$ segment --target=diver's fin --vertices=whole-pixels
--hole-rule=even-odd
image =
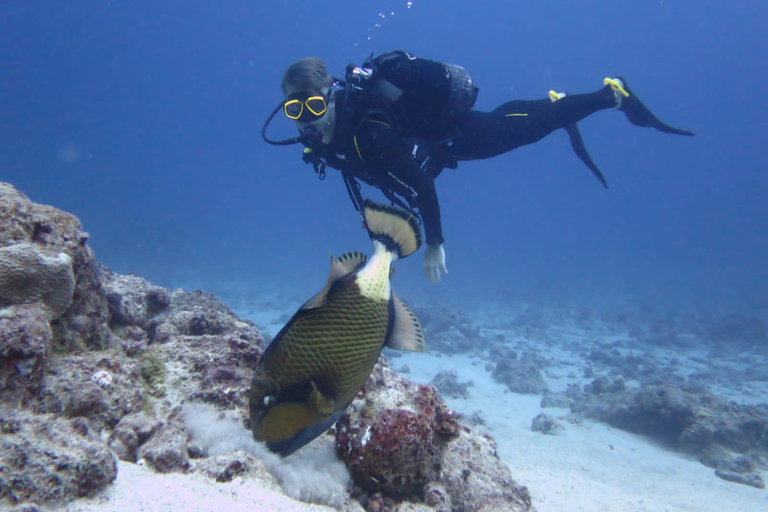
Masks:
[[[328,416],[335,411],[335,401],[332,399],[325,396],[318,388],[314,381],[310,381],[312,388],[308,400],[308,404],[312,407],[319,413],[324,416]]]
[[[365,199],[363,207],[365,222],[371,239],[381,242],[387,250],[396,254],[400,258],[404,258],[417,251],[421,245],[422,241],[421,234],[417,219],[410,213],[402,209],[393,206],[381,204]]]
[[[569,136],[572,148],[575,153],[590,170],[593,174],[602,184],[606,189],[608,186],[605,178],[589,154],[586,148],[577,125],[574,122],[574,124],[566,126],[565,129]]]
[[[400,350],[419,351],[424,351],[426,347],[423,331],[420,322],[414,313],[392,292],[392,298],[394,305],[394,324],[386,345],[391,348]]]
[[[673,127],[663,122],[654,115],[642,102],[635,93],[631,90],[626,81],[623,77],[618,76],[615,79],[609,78],[604,79],[604,85],[611,87],[617,100],[617,108],[625,113],[630,122],[638,126],[645,127],[651,127],[665,133],[689,136],[694,136],[693,132]]]
[[[301,310],[313,309],[322,306],[325,302],[329,291],[333,283],[351,272],[355,271],[364,266],[367,258],[366,254],[356,251],[350,251],[337,258],[331,257],[331,266],[328,279],[322,289],[302,305]]]

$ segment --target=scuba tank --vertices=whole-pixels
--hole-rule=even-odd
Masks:
[[[460,114],[474,107],[478,92],[470,73],[461,66],[416,57],[404,51],[395,51],[375,57],[371,55],[362,66],[348,65],[346,72],[346,82],[352,86],[374,93],[388,104],[397,120],[403,136],[433,141],[443,141],[455,136],[455,122]]]
[[[457,135],[457,123],[459,116],[474,106],[478,92],[470,73],[461,66],[416,57],[405,51],[393,51],[374,58],[372,53],[362,66],[351,64],[347,66],[345,80],[333,79],[332,90],[345,89],[349,95],[360,100],[351,102],[364,109],[366,104],[380,111],[396,125],[401,136],[435,142],[447,142]],[[289,138],[284,140],[273,140],[267,134],[267,129],[273,119],[283,106],[281,101],[267,118],[262,127],[262,138],[272,145],[288,145],[309,142],[305,136]],[[369,94],[354,94],[362,91]]]

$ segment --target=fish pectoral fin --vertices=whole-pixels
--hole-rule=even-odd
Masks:
[[[308,401],[309,405],[315,409],[319,413],[326,417],[336,411],[335,402],[332,398],[326,397],[318,388],[314,381],[310,381],[312,388]]]
[[[331,257],[331,266],[329,276],[326,283],[320,291],[302,305],[301,310],[315,309],[325,304],[329,292],[333,284],[340,279],[348,274],[357,270],[365,265],[367,258],[366,254],[356,251],[352,251],[344,254],[337,258]]]
[[[392,298],[394,305],[394,324],[389,338],[386,343],[388,347],[399,350],[422,351],[426,349],[424,334],[420,322],[414,313],[392,292]]]

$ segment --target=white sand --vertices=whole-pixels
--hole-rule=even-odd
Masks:
[[[561,435],[550,436],[531,431],[531,420],[542,411],[553,416],[566,416],[568,409],[540,409],[540,396],[509,393],[505,386],[494,381],[485,367],[487,362],[476,356],[441,356],[435,353],[419,354],[404,353],[402,357],[391,358],[390,366],[397,371],[406,363],[412,372],[405,376],[417,382],[429,383],[440,370],[456,369],[460,381],[473,380],[468,399],[445,398],[451,408],[469,415],[478,410],[498,444],[500,458],[509,466],[515,480],[529,488],[538,512],[768,512],[768,491],[724,481],[715,476],[713,471],[692,458],[664,449],[651,440],[590,421],[580,425],[565,423]],[[149,511],[197,512],[208,511],[292,511],[329,511],[335,509],[298,502],[276,491],[273,483],[255,479],[236,479],[230,483],[217,483],[199,475],[158,475],[143,467],[120,462],[117,482],[93,498],[79,501],[62,509],[68,512]],[[271,297],[264,300],[241,297],[240,304],[229,304],[240,314],[255,321],[263,331],[275,334],[283,324],[278,318],[295,312],[295,302]],[[579,365],[580,361],[560,348],[552,347],[544,354],[561,362],[562,366],[549,368],[546,373],[549,389],[563,390],[568,382],[581,381],[566,376],[571,370],[567,364]],[[475,320],[483,327],[489,326],[488,320],[495,312],[487,311]],[[560,326],[563,339],[579,329]],[[764,389],[752,393],[763,402],[766,395]]]
[[[513,477],[520,483],[529,487],[538,512],[648,512],[768,512],[768,492],[725,481],[715,476],[713,470],[690,458],[657,446],[650,440],[597,423],[587,423],[580,425],[564,424],[564,432],[554,437],[531,431],[531,420],[542,411],[554,416],[565,416],[569,411],[564,409],[541,409],[539,395],[521,395],[505,392],[506,386],[495,382],[482,364],[472,364],[480,360],[467,356],[438,357],[432,354],[408,354],[390,361],[395,370],[407,364],[411,371],[409,379],[427,384],[438,371],[456,369],[460,381],[473,380],[468,399],[446,399],[450,407],[467,415],[480,410],[498,444],[500,458],[510,467]]]
[[[298,502],[271,488],[270,483],[263,480],[237,478],[228,483],[218,483],[200,475],[158,474],[142,466],[120,461],[118,469],[118,479],[110,486],[93,498],[80,500],[58,510],[69,512],[236,512],[336,512],[336,509]]]

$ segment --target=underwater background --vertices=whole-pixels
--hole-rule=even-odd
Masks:
[[[677,137],[631,125],[620,112],[601,112],[579,123],[586,145],[611,186],[605,191],[574,155],[563,130],[537,143],[487,161],[461,163],[457,170],[447,170],[437,179],[446,243],[448,275],[437,287],[423,279],[419,254],[397,265],[397,289],[406,296],[482,300],[545,299],[607,305],[618,297],[679,305],[703,304],[722,311],[763,312],[768,308],[768,187],[766,69],[765,2],[696,0],[621,3],[607,0],[519,2],[397,1],[272,2],[10,1],[0,3],[0,176],[33,199],[73,213],[81,219],[99,260],[117,272],[138,274],[160,285],[225,293],[235,287],[243,293],[266,286],[291,288],[308,297],[326,280],[329,254],[371,248],[336,170],[321,183],[301,158],[301,147],[269,147],[259,136],[264,121],[281,99],[280,75],[293,60],[313,54],[325,59],[332,74],[342,78],[347,63],[362,63],[368,55],[398,49],[467,67],[480,88],[476,109],[489,110],[508,100],[545,98],[550,89],[572,93],[595,91],[606,76],[624,75],[638,96],[665,122],[696,132],[696,138]],[[269,129],[274,139],[294,136],[294,127],[279,115]],[[364,187],[364,195],[383,201],[379,191]]]

